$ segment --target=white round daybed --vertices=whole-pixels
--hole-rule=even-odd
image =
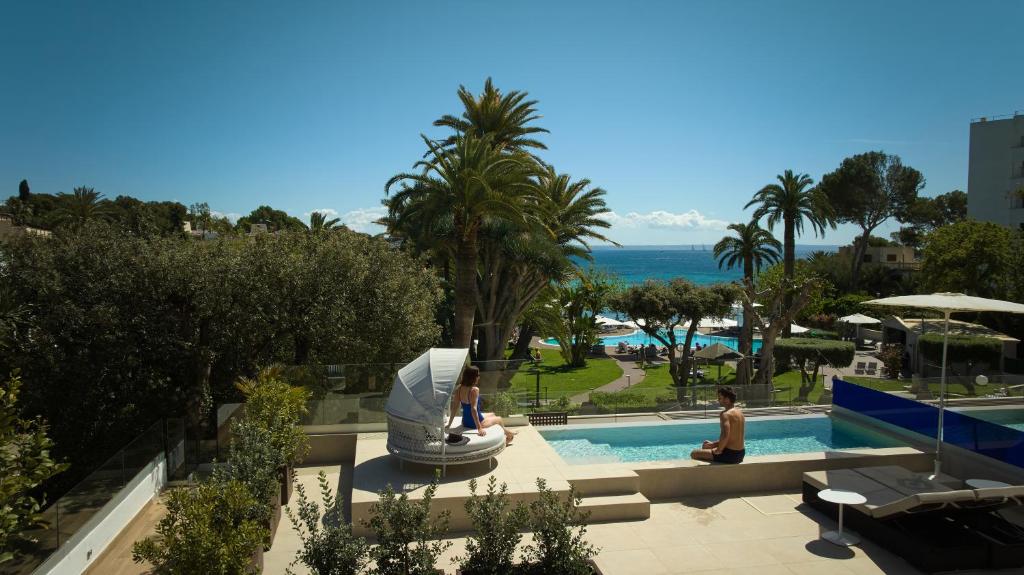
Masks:
[[[445,430],[444,426],[448,422],[451,397],[461,378],[463,369],[468,363],[468,349],[450,349],[432,348],[400,370],[396,376],[386,407],[388,429],[387,450],[401,461],[440,466],[444,475],[447,466],[484,461],[490,461],[505,448],[505,433],[499,425],[488,428],[482,437],[475,429],[465,429],[457,425]],[[448,433],[462,434],[460,443],[451,444],[444,441]]]

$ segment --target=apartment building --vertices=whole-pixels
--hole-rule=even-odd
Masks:
[[[1001,224],[1015,229],[1024,225],[1024,111],[1017,111],[1013,115],[994,119],[981,117],[971,122],[970,129],[969,167],[968,180],[968,216],[973,219]]]

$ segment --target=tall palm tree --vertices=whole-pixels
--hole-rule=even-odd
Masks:
[[[533,136],[542,133],[548,133],[547,129],[527,125],[540,117],[535,108],[536,100],[526,100],[527,92],[513,91],[504,94],[494,86],[491,78],[487,78],[482,94],[476,96],[462,85],[457,93],[465,108],[461,116],[445,115],[434,122],[435,126],[452,128],[456,133],[442,143],[442,147],[450,147],[454,145],[461,134],[471,134],[479,137],[490,136],[492,144],[500,148],[521,150],[528,149],[546,149],[545,145]]]
[[[569,280],[576,273],[574,259],[591,260],[589,241],[612,242],[601,232],[610,226],[600,215],[608,211],[604,198],[606,191],[591,187],[588,179],[573,180],[568,174],[559,174],[552,166],[545,166],[536,178],[539,196],[536,204],[527,208],[537,214],[536,224],[529,226],[517,225],[513,222],[488,220],[481,229],[477,316],[479,345],[477,358],[485,361],[503,359],[506,345],[518,321],[520,325],[520,337],[531,337],[536,326],[529,325],[524,315],[532,303],[548,285]]]
[[[107,219],[111,216],[111,212],[103,196],[92,188],[84,187],[75,187],[72,194],[62,193],[58,194],[59,205],[56,211],[56,220],[59,226],[69,226],[77,229],[90,220]]]
[[[340,225],[340,218],[327,219],[327,217],[324,213],[315,211],[310,214],[310,219],[309,230],[314,234],[322,232],[329,231],[343,227]]]
[[[417,162],[414,166],[422,171],[397,174],[386,183],[385,192],[390,193],[393,186],[401,182],[402,188],[395,193],[391,203],[403,207],[401,212],[389,215],[389,219],[398,223],[407,218],[422,222],[440,221],[451,215],[452,221],[455,267],[455,301],[453,344],[458,347],[470,347],[477,295],[476,283],[480,227],[486,217],[525,222],[533,216],[527,206],[536,202],[537,187],[533,178],[538,168],[530,156],[519,152],[503,150],[494,146],[491,136],[480,137],[469,133],[455,137],[452,146],[447,148],[424,137],[424,141],[430,150],[428,159]]]
[[[818,188],[812,187],[813,181],[808,175],[795,173],[791,170],[786,170],[783,174],[776,176],[779,183],[767,185],[757,192],[751,201],[746,204],[745,209],[757,204],[758,206],[753,215],[755,221],[767,216],[767,229],[772,230],[781,221],[783,225],[783,253],[784,275],[787,280],[792,281],[794,277],[795,263],[795,236],[803,235],[805,219],[815,235],[824,235],[826,226],[836,227],[827,201]],[[791,305],[792,299],[788,294],[784,301],[787,308]],[[790,331],[788,325],[785,330],[788,337]]]
[[[724,236],[714,247],[714,256],[718,261],[720,268],[725,267],[730,269],[738,265],[742,266],[744,279],[752,281],[755,273],[760,271],[763,266],[777,263],[781,257],[782,246],[769,231],[764,229],[754,220],[748,224],[736,223],[728,226],[729,230],[736,232],[736,236]],[[739,351],[745,358],[738,364],[737,384],[746,384],[752,375],[750,359],[752,352],[753,337],[752,320],[744,307],[743,322],[739,340]]]
[[[569,174],[559,174],[554,166],[546,165],[538,177],[542,196],[547,200],[544,205],[547,212],[544,219],[550,228],[556,243],[569,250],[567,254],[589,259],[589,239],[619,245],[602,234],[599,230],[609,229],[611,224],[600,216],[608,211],[605,200],[606,191],[601,188],[590,188],[591,181],[585,178],[573,181]]]

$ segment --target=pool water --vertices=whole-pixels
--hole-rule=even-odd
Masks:
[[[716,440],[719,435],[719,423],[715,422],[691,422],[620,425],[597,425],[558,430],[545,430],[539,431],[565,461],[571,464],[583,464],[684,459],[705,440]],[[893,447],[903,445],[899,441],[855,423],[826,416],[807,416],[767,418],[747,421],[745,444],[747,456],[829,451],[841,449]]]
[[[662,343],[648,335],[640,329],[631,334],[622,336],[602,336],[601,340],[605,346],[616,346],[621,342],[633,346],[653,343],[660,348]],[[691,346],[695,347],[698,343],[705,346],[715,343],[721,343],[733,349],[738,350],[738,338],[714,336],[699,334],[694,334]],[[676,331],[677,342],[681,345],[685,340],[685,331]],[[760,351],[761,343],[760,338],[753,341],[753,352]],[[543,341],[549,345],[557,345],[558,341],[554,338],[549,338]]]
[[[978,409],[975,408],[959,409],[956,410],[966,415],[1011,428],[1020,431],[1024,431],[1024,409],[1018,407],[1014,408]]]

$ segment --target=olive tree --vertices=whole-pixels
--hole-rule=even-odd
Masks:
[[[612,309],[625,314],[637,323],[641,330],[667,347],[670,364],[670,373],[675,385],[685,385],[690,369],[690,351],[693,337],[701,320],[712,318],[722,318],[730,313],[732,304],[738,296],[738,290],[734,284],[714,284],[707,286],[698,286],[683,278],[676,278],[667,281],[651,280],[626,288],[611,298],[609,304]],[[685,329],[685,334],[680,345],[678,330]]]

